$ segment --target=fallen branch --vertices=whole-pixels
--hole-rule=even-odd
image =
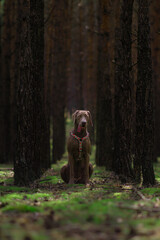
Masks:
[[[139,191],[138,190],[138,189],[133,186],[132,185],[132,189],[141,199],[146,201],[151,200],[147,198]]]

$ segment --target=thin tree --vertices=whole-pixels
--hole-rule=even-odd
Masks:
[[[98,26],[97,22],[98,6],[98,1],[90,0],[89,2],[85,0],[84,2],[83,21],[83,29],[82,27],[84,43],[83,48],[83,59],[85,60],[83,63],[83,94],[84,109],[86,109],[90,111],[92,115],[93,125],[92,127],[89,127],[90,138],[92,143],[95,143],[95,129],[96,115],[97,85],[97,53],[98,53],[97,49],[98,35],[94,32],[96,31]]]
[[[155,157],[154,161],[157,161],[157,157],[160,157],[160,123],[160,107],[159,109],[160,103],[160,77],[159,79],[160,73],[160,47],[159,49],[160,43],[160,27],[159,29],[160,16],[159,11],[160,13],[160,1],[152,1],[150,7],[150,12],[151,32],[151,36],[152,42],[151,40],[152,57],[152,61],[153,77],[155,96],[154,95],[155,100],[155,130],[156,128],[155,135]]]
[[[85,9],[84,0],[71,0],[70,2],[71,8],[72,10],[70,19],[71,29],[71,41],[70,60],[69,69],[70,67],[67,92],[68,99],[68,108],[71,114],[74,110],[78,109],[82,109],[84,108],[83,95],[83,75],[84,53],[84,39],[83,22]]]
[[[1,96],[1,104],[0,108],[1,114],[1,138],[0,136],[1,140],[0,139],[1,145],[1,156],[0,161],[3,162],[7,162],[11,160],[10,157],[10,143],[11,138],[10,131],[10,110],[11,112],[10,105],[10,66],[11,60],[10,62],[11,54],[11,29],[12,25],[10,17],[11,13],[11,4],[7,1],[5,1],[3,7],[3,20],[2,37],[1,46],[2,44],[1,55],[1,60],[2,58],[1,67],[1,91],[2,89]]]
[[[152,70],[151,52],[150,39],[149,13],[148,0],[138,0],[139,7],[138,14],[138,71],[137,82],[136,105],[136,155],[135,157],[140,164],[142,168],[143,184],[147,185],[151,184],[152,186],[155,182],[155,179],[153,167],[154,149],[154,120],[153,97],[153,93]]]
[[[128,177],[131,178],[133,177],[133,173],[131,165],[131,119],[132,115],[131,86],[132,86],[131,81],[132,81],[131,74],[132,67],[131,54],[131,49],[132,37],[131,39],[132,22],[133,0],[128,1],[122,0],[120,3],[120,19],[119,23],[116,28],[115,37],[115,82],[115,121],[114,144],[114,171],[123,178],[121,179],[124,180]]]
[[[0,0],[0,80],[1,78],[0,85],[0,127],[1,125],[0,130],[0,147],[1,151],[0,154],[1,164],[4,160],[4,153],[3,155],[4,149],[3,132],[4,128],[3,127],[4,122],[3,109],[3,90],[2,73],[2,60],[3,62],[2,57],[2,33],[1,35],[2,31],[2,4]]]
[[[16,0],[11,3],[7,1],[0,2],[1,26],[1,51],[0,55],[1,61],[1,71],[0,75],[1,83],[0,90],[1,88],[0,101],[0,142],[0,162],[12,162],[15,156],[15,150],[16,128],[16,92],[17,78],[16,74],[17,64],[16,60],[17,56],[17,44],[18,36],[15,22],[17,17],[16,12],[17,1]]]
[[[132,60],[134,67],[132,72],[133,76],[132,87],[132,123],[131,129],[132,127],[132,134],[131,138],[132,138],[131,148],[133,159],[133,164],[135,179],[136,182],[140,182],[141,180],[141,165],[137,160],[135,157],[135,149],[136,143],[135,139],[136,125],[136,92],[137,74],[137,40],[138,22],[138,14],[137,16],[138,8],[138,2],[136,1],[134,1],[133,8],[134,9],[133,12],[132,31]]]
[[[19,61],[19,86],[17,102],[18,102],[18,133],[16,157],[14,164],[15,176],[14,174],[15,184],[20,185],[27,185],[31,183],[36,179],[40,177],[46,167],[44,163],[48,161],[47,156],[48,149],[46,137],[46,119],[44,107],[44,32],[44,0],[18,0],[18,11],[19,15],[18,20],[20,36],[20,43],[19,52],[20,56]]]
[[[18,70],[17,70],[19,54],[18,47],[19,49],[19,36],[18,31],[19,33],[18,25],[16,24],[17,18],[17,9],[18,7],[17,0],[16,0],[12,2],[11,6],[12,12],[11,10],[10,20],[12,24],[11,31],[10,29],[11,39],[11,43],[10,47],[11,47],[10,67],[10,161],[12,161],[13,163],[15,156],[16,145],[17,129],[17,96],[18,76]]]
[[[99,48],[98,57],[98,70],[97,93],[97,126],[96,143],[97,147],[96,152],[96,164],[99,166],[106,166],[107,170],[112,170],[113,150],[113,131],[112,104],[111,81],[111,50],[113,48],[113,44],[111,38],[111,30],[112,24],[111,19],[111,15],[113,7],[114,2],[104,0],[104,1],[99,0],[99,27],[98,50]]]
[[[44,64],[45,64],[44,69],[44,75],[45,87],[44,85],[45,91],[45,109],[47,120],[47,134],[48,144],[50,147],[51,139],[51,135],[50,131],[51,125],[50,127],[51,119],[51,88],[52,79],[51,81],[52,61],[51,56],[52,52],[51,49],[52,43],[50,35],[50,31],[52,27],[50,20],[51,20],[51,16],[53,12],[53,5],[51,2],[51,0],[48,0],[43,3],[45,4],[44,7],[45,12],[44,14],[45,18],[44,23],[45,23],[44,28],[45,26],[44,33],[45,34],[44,37],[45,42],[44,45],[45,45],[44,50],[45,59]],[[51,161],[51,150],[49,146],[48,151],[48,157]]]
[[[67,46],[68,17],[67,12],[68,14],[68,1],[60,0],[59,2],[53,1],[54,10],[53,13],[53,30],[52,35],[53,39],[52,44],[53,42],[52,51],[53,77],[52,82],[53,80],[52,99],[52,113],[53,139],[52,162],[56,164],[56,161],[61,159],[63,154],[65,151],[65,112],[66,100],[67,78],[67,60],[68,54],[67,56],[68,51]]]

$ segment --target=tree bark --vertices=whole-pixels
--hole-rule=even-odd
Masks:
[[[154,161],[157,161],[157,157],[160,157],[160,123],[160,107],[159,109],[160,103],[160,77],[159,79],[160,73],[160,26],[159,28],[160,16],[159,12],[160,10],[160,1],[152,1],[150,7],[150,12],[151,32],[151,36],[152,42],[151,40],[152,58],[153,77],[155,96],[155,101],[154,105],[155,109],[155,130],[156,128],[155,135],[155,156]]]
[[[88,110],[91,112],[92,116],[93,126],[89,126],[89,130],[91,142],[93,145],[95,142],[95,132],[96,114],[97,82],[97,57],[98,53],[97,48],[98,44],[98,37],[96,33],[93,31],[97,30],[98,26],[97,21],[97,14],[98,1],[90,0],[89,2],[86,0],[83,2],[85,2],[83,14],[83,29],[82,27],[84,41],[83,54],[84,61],[83,62],[83,97],[84,109]]]
[[[3,47],[2,48],[2,76],[1,83],[2,83],[1,87],[2,91],[1,96],[1,107],[0,109],[2,118],[1,119],[1,141],[0,139],[1,145],[1,156],[0,161],[3,162],[7,162],[11,160],[10,157],[10,138],[11,140],[10,131],[10,110],[11,112],[10,105],[10,68],[11,48],[11,21],[10,17],[11,13],[11,4],[7,1],[4,2],[3,11],[3,22],[2,37],[2,41],[1,43]]]
[[[106,170],[112,170],[113,150],[113,129],[112,108],[112,104],[111,81],[111,72],[110,70],[112,62],[111,61],[111,48],[113,47],[111,39],[111,23],[111,15],[114,3],[107,0],[99,1],[99,16],[100,20],[99,27],[99,34],[100,32],[98,48],[99,49],[98,56],[98,74],[97,97],[97,133],[96,140],[97,144],[96,155],[96,164],[99,166],[106,166]]]
[[[4,122],[3,109],[3,88],[2,71],[2,60],[3,62],[2,55],[2,4],[0,1],[0,80],[1,78],[0,85],[0,127],[1,125],[0,130],[0,150],[1,148],[0,155],[1,163],[4,162],[4,153],[3,155],[4,149],[3,132],[4,128],[3,129],[4,125],[3,127]]]
[[[11,7],[12,7],[11,16],[11,21],[12,25],[11,32],[11,48],[10,67],[10,158],[12,162],[15,160],[16,141],[17,133],[17,102],[18,74],[17,65],[18,67],[19,50],[18,52],[19,46],[19,31],[17,23],[17,19],[18,7],[17,0],[15,0],[14,2],[13,0]]]
[[[138,160],[135,156],[135,152],[136,142],[135,138],[136,128],[136,96],[137,78],[137,41],[138,23],[138,14],[137,16],[138,8],[138,2],[136,1],[134,1],[133,9],[133,14],[132,33],[132,59],[134,67],[133,68],[132,75],[133,73],[132,90],[132,113],[133,111],[132,118],[132,134],[131,138],[132,142],[131,147],[132,147],[133,165],[135,177],[135,181],[138,182],[142,181],[141,180],[141,163],[136,160]]]
[[[39,178],[46,168],[45,164],[48,160],[47,155],[48,148],[46,138],[46,119],[44,107],[44,4],[43,0],[18,0],[19,12],[19,18],[18,20],[20,24],[20,46],[19,72],[19,79],[18,102],[18,134],[17,145],[16,160],[14,164],[15,173],[14,177],[16,185],[28,185],[38,178]]]
[[[71,43],[70,62],[69,66],[70,70],[70,74],[68,82],[67,95],[68,96],[67,103],[70,113],[72,113],[77,109],[82,109],[84,108],[83,95],[83,73],[84,53],[84,32],[82,28],[82,23],[84,16],[84,1],[78,0],[71,0],[71,10],[72,8],[71,17]]]
[[[142,167],[143,183],[145,185],[152,185],[155,183],[155,179],[153,167],[154,147],[154,120],[153,97],[153,93],[152,70],[151,56],[150,35],[149,17],[148,8],[148,0],[138,0],[139,7],[138,14],[138,70],[137,83],[136,106],[136,156],[137,162],[140,162]]]
[[[51,85],[52,81],[51,77],[52,65],[52,53],[51,49],[52,43],[50,33],[52,27],[51,22],[51,16],[53,12],[53,5],[51,1],[52,0],[46,0],[44,3],[44,17],[45,17],[44,21],[45,25],[44,38],[45,42],[44,43],[44,54],[45,58],[44,65],[44,77],[45,101],[45,111],[47,118],[47,131],[48,147],[49,145],[47,156],[48,154],[49,163],[50,165],[51,159],[51,131],[50,133],[51,125],[51,106],[53,107],[52,103],[51,92],[52,87]]]
[[[120,25],[116,27],[115,36],[115,80],[115,121],[114,144],[114,170],[117,174],[121,176],[124,181],[128,178],[133,178],[133,173],[131,165],[131,119],[132,115],[131,86],[131,80],[132,82],[131,74],[132,66],[131,68],[132,63],[131,58],[131,46],[132,40],[131,38],[132,20],[133,0],[128,1],[122,0],[124,1],[120,1]]]
[[[53,88],[52,92],[53,96],[52,95],[53,106],[52,113],[53,121],[52,119],[53,129],[53,141],[52,158],[52,162],[56,164],[56,161],[61,159],[63,154],[65,151],[65,112],[66,100],[67,78],[67,60],[68,54],[67,43],[67,39],[68,23],[67,25],[68,17],[67,15],[68,11],[68,1],[61,0],[60,2],[54,1],[53,27],[53,45],[52,52],[53,74]]]

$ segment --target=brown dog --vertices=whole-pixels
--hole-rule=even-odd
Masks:
[[[92,120],[91,115],[89,111],[79,110],[78,110],[73,114],[74,128],[72,132],[71,132],[67,142],[68,158],[68,164],[62,167],[61,172],[61,176],[64,181],[65,182],[70,184],[79,183],[87,184],[89,183],[89,179],[91,176],[93,172],[93,167],[91,163],[89,163],[89,156],[91,152],[91,145],[89,137],[89,133],[87,131],[87,125],[89,122],[92,126]]]

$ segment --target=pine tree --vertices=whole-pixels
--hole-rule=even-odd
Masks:
[[[128,178],[132,178],[133,174],[131,164],[131,128],[132,106],[131,96],[132,76],[131,72],[132,68],[131,53],[131,49],[132,37],[131,39],[132,22],[133,0],[128,1],[122,0],[120,3],[120,16],[119,27],[117,24],[115,35],[115,121],[114,144],[114,170],[117,174],[121,176],[124,181]]]
[[[113,22],[111,21],[112,17],[112,13],[114,2],[104,0],[104,1],[99,0],[99,27],[98,48],[99,52],[98,53],[98,70],[97,93],[97,128],[96,141],[97,145],[96,154],[96,164],[99,166],[106,166],[106,169],[112,170],[113,152],[113,117],[112,110],[113,102],[111,88],[112,90],[111,83],[112,79],[111,74],[111,67],[112,63],[111,58],[112,53],[111,52],[113,48],[113,43],[111,38],[111,34],[112,30],[111,30]]]
[[[138,71],[137,82],[136,105],[136,155],[135,157],[141,165],[143,178],[143,185],[152,185],[155,183],[155,179],[153,167],[154,151],[154,120],[153,97],[153,92],[152,71],[151,52],[150,39],[149,13],[148,15],[149,8],[148,5],[148,0],[138,0],[139,7],[138,14]]]
[[[36,179],[39,178],[46,168],[47,156],[48,148],[46,136],[47,129],[46,126],[46,119],[44,105],[44,34],[44,0],[18,0],[18,19],[20,34],[19,55],[20,53],[19,64],[19,85],[17,103],[18,101],[18,135],[17,144],[16,159],[14,164],[15,172],[14,179],[15,177],[15,184],[20,185],[27,185],[31,183]]]

